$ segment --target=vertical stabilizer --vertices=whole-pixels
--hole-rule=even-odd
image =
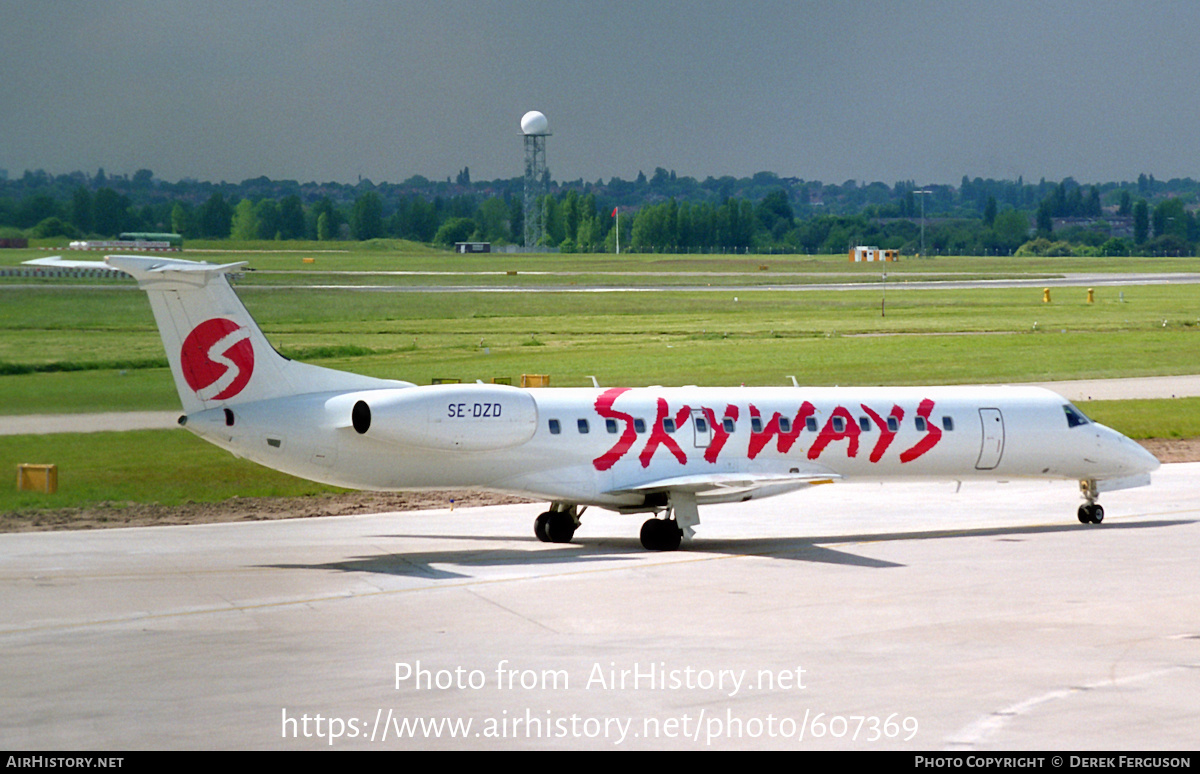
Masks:
[[[242,262],[219,265],[163,257],[114,255],[105,258],[107,265],[132,275],[148,295],[184,411],[189,414],[207,409],[299,394],[405,386],[409,383],[377,379],[296,362],[283,357],[272,347],[231,287],[226,275],[246,265]]]

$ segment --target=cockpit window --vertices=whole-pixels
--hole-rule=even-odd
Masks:
[[[1078,427],[1089,424],[1090,420],[1085,416],[1078,409],[1073,406],[1068,404],[1063,406],[1064,411],[1070,428]]]

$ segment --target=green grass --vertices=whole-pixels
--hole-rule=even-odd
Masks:
[[[442,248],[401,240],[382,239],[365,242],[270,241],[188,240],[179,257],[213,262],[248,261],[254,269],[292,271],[328,270],[347,271],[570,271],[603,275],[623,271],[671,274],[682,272],[732,272],[751,276],[760,274],[843,273],[876,280],[884,269],[890,277],[931,273],[1000,276],[1057,276],[1065,273],[1180,272],[1200,270],[1200,257],[1168,257],[1050,258],[998,256],[943,256],[926,259],[906,258],[891,264],[851,264],[846,255],[668,254],[530,254],[497,252],[486,254],[460,255]],[[30,250],[0,250],[0,266],[14,266],[25,260],[57,253],[82,260],[102,260],[103,252],[69,252],[66,239],[32,241]],[[303,258],[315,258],[314,264],[304,264]]]
[[[0,489],[0,511],[8,512],[29,508],[66,508],[108,503],[117,505],[134,502],[174,505],[190,502],[217,502],[233,497],[299,496],[340,490],[291,477],[239,459],[181,430],[163,430],[31,436],[0,436],[0,468],[15,482],[18,464],[54,464],[58,466],[58,493],[51,495],[33,492],[18,492],[12,482]]]
[[[1090,306],[1081,292],[1061,293],[1047,306],[1037,290],[897,290],[889,294],[887,317],[881,317],[875,292],[633,293],[368,293],[343,290],[240,288],[242,297],[274,343],[286,355],[348,370],[424,383],[436,378],[485,379],[548,372],[557,386],[584,385],[593,374],[606,384],[779,384],[792,373],[807,384],[893,384],[1033,381],[1195,373],[1200,353],[1200,285],[1134,287],[1103,290]],[[148,303],[137,290],[33,289],[0,288],[0,413],[121,410],[145,407],[170,409],[178,406]]]
[[[103,370],[76,372],[38,373],[26,375],[0,377],[0,405],[3,414],[54,414],[91,413],[105,411],[137,411],[180,410],[180,402],[168,368],[128,371],[113,371]]]
[[[1113,428],[1134,439],[1161,438],[1191,438],[1200,437],[1200,398],[1179,398],[1175,399],[1110,401],[1093,401],[1079,402],[1078,406],[1092,419]]]
[[[632,333],[585,337],[539,333],[534,340],[526,333],[506,335],[408,334],[370,336],[372,354],[363,355],[362,336],[295,334],[274,337],[285,353],[308,353],[333,357],[301,357],[329,367],[426,384],[439,377],[469,381],[506,376],[516,382],[522,373],[550,373],[553,386],[586,386],[594,374],[604,385],[767,385],[787,383],[790,374],[807,386],[945,383],[995,383],[1195,373],[1199,330],[1150,330],[1115,334],[1083,332],[960,336],[809,336],[756,338],[749,335]],[[169,371],[163,367],[120,371],[107,369],[0,376],[0,405],[4,414],[59,413],[129,410],[177,410],[179,403]]]

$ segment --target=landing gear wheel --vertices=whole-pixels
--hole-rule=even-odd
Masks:
[[[567,543],[571,541],[577,525],[571,513],[562,511],[549,512],[549,518],[546,533],[548,537],[548,542],[559,543]]]
[[[1104,510],[1102,506],[1097,503],[1087,503],[1080,506],[1078,510],[1078,518],[1081,523],[1088,524],[1101,524],[1104,518]]]
[[[549,511],[539,515],[535,521],[534,531],[535,535],[541,542],[564,543],[570,542],[578,525],[573,514],[568,511]]]
[[[536,518],[534,532],[539,541],[544,542],[552,542],[549,533],[549,524],[552,516],[552,512],[546,512],[541,514]]]
[[[646,521],[641,528],[640,539],[644,549],[655,551],[672,551],[679,548],[682,538],[682,532],[675,521],[671,519],[665,519],[651,518]]]
[[[1099,489],[1095,480],[1087,479],[1079,481],[1081,494],[1086,502],[1078,508],[1078,518],[1081,523],[1088,524],[1100,524],[1104,517],[1104,509],[1096,502],[1099,495]]]

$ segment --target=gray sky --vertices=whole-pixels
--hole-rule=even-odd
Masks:
[[[1140,174],[1200,178],[1200,4],[1189,0],[1029,0],[696,0],[677,2],[594,0],[275,0],[0,0],[0,166],[14,176],[27,169],[128,173],[147,167],[162,179],[240,180],[258,176],[305,181],[402,180],[415,174],[442,180],[468,165],[475,180],[522,175],[521,114],[537,108],[550,119],[547,161],[555,180],[627,178],[660,166],[697,178],[768,171],[812,180],[955,183],[964,175],[1010,179],[1133,180]]]

